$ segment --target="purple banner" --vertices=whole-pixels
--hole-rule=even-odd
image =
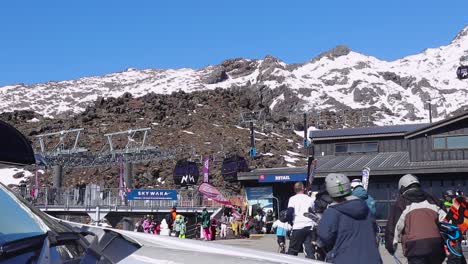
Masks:
[[[203,181],[204,183],[208,183],[209,181],[209,156],[205,156],[207,157],[204,157],[203,162]]]

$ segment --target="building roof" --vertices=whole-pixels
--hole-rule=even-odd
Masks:
[[[387,126],[364,127],[358,128],[350,128],[327,130],[314,130],[309,133],[310,138],[315,141],[321,140],[342,139],[368,137],[391,136],[403,136],[408,132],[423,128],[429,125],[425,123],[420,124],[410,124]]]
[[[371,153],[359,155],[326,156],[318,157],[316,172],[316,177],[320,178],[325,176],[330,173],[343,173],[348,176],[361,176],[363,168],[368,167],[371,171],[371,175],[393,175],[397,174],[401,175],[409,173],[418,174],[439,173],[462,172],[468,172],[468,160],[427,161],[423,162],[409,162],[409,152],[385,152],[381,153]],[[256,180],[258,176],[263,174],[286,173],[303,173],[307,172],[307,166],[301,167],[294,167],[267,169],[254,170],[250,172],[238,174],[238,180]]]
[[[432,131],[441,127],[443,127],[451,124],[468,118],[468,112],[464,112],[462,113],[442,120],[431,124],[426,125],[425,127],[421,127],[412,131],[408,131],[405,136],[405,138],[411,138],[418,135]]]

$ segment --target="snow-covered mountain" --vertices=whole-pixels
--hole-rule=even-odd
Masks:
[[[372,109],[373,119],[376,124],[400,123],[410,121],[427,120],[427,99],[432,98],[434,118],[442,118],[468,104],[468,81],[457,80],[455,72],[461,60],[468,58],[468,27],[465,27],[448,45],[429,49],[420,53],[389,62],[355,52],[344,46],[339,46],[318,56],[312,60],[299,64],[287,64],[269,55],[262,60],[241,59],[229,59],[220,64],[200,69],[131,69],[102,76],[87,77],[74,80],[27,85],[21,84],[0,87],[0,112],[19,110],[32,110],[43,115],[53,117],[61,114],[78,113],[82,111],[99,97],[117,97],[127,92],[137,96],[142,96],[150,92],[166,94],[182,90],[186,92],[208,89],[236,87],[263,87],[277,91],[267,102],[270,108],[274,109],[293,100],[297,103],[296,110],[303,110]]]

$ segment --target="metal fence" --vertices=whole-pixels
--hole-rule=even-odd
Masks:
[[[210,199],[205,199],[202,194],[195,190],[177,190],[177,200],[128,200],[125,192],[117,188],[102,188],[96,185],[89,185],[85,188],[40,188],[36,191],[26,188],[19,187],[15,190],[26,199],[36,206],[77,208],[78,207],[114,207],[153,208],[170,208],[174,206],[191,208],[196,207],[206,207],[211,208],[220,207],[221,205]],[[243,197],[239,195],[230,195],[226,194],[227,198],[234,201],[243,201]]]

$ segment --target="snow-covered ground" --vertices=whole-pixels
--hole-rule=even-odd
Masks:
[[[19,184],[21,180],[25,180],[28,176],[29,177],[33,176],[33,173],[30,172],[21,168],[3,168],[1,169],[0,170],[0,182],[7,186],[10,185],[17,185]],[[23,173],[23,177],[17,178],[12,177],[17,174],[19,173]]]

